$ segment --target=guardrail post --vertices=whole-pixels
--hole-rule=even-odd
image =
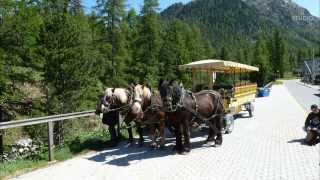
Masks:
[[[50,121],[48,123],[48,151],[49,161],[54,161],[54,154],[53,147],[54,149],[53,145],[54,147],[53,143],[54,145],[53,138],[53,123],[54,122]]]
[[[3,138],[4,130],[0,130],[0,162],[3,162],[4,160],[4,143]],[[0,122],[2,122],[4,118],[2,117],[4,116],[3,113],[1,106],[0,108]]]
[[[0,162],[3,162],[4,160],[4,149],[3,134],[3,130],[0,130],[0,153],[1,159],[0,157]]]

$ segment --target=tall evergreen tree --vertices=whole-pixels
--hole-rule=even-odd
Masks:
[[[70,1],[69,4],[69,10],[72,15],[82,15],[84,13],[83,8],[81,1],[82,0],[68,0]]]
[[[190,27],[192,28],[187,28],[186,26],[186,30],[188,30],[187,36],[186,43],[189,53],[189,57],[191,61],[194,61],[202,59],[207,58],[211,55],[212,55],[213,51],[211,45],[209,41],[206,41],[202,38],[200,29],[194,25]]]
[[[254,49],[253,60],[252,64],[255,66],[259,67],[259,72],[254,73],[251,79],[255,82],[257,82],[260,87],[264,86],[265,85],[269,82],[271,81],[271,70],[269,62],[269,52],[267,48],[267,44],[264,38],[263,37],[259,37],[259,40],[257,41]]]
[[[125,62],[128,57],[128,52],[126,48],[128,41],[127,43],[126,37],[123,31],[123,26],[125,15],[125,9],[124,0],[97,0],[98,5],[99,15],[101,20],[105,27],[105,33],[106,31],[105,38],[106,42],[111,45],[111,51],[106,53],[108,58],[106,60],[112,61],[110,65],[109,65],[105,75],[104,74],[105,80],[105,84],[109,79],[108,84],[116,86],[122,86],[126,84],[124,76]]]
[[[144,5],[141,12],[142,16],[138,28],[138,37],[135,43],[134,57],[135,63],[133,70],[137,76],[137,80],[141,82],[148,82],[155,86],[157,84],[158,78],[157,74],[158,70],[159,60],[158,62],[160,48],[161,44],[160,33],[160,22],[157,11],[158,5],[158,0],[144,0]]]
[[[55,113],[61,113],[72,112],[86,109],[93,106],[95,101],[99,76],[101,76],[101,62],[99,62],[98,51],[91,46],[92,40],[89,29],[89,24],[87,18],[83,16],[74,16],[59,10],[54,10],[47,14],[38,39],[39,49],[40,55],[44,62],[44,80],[46,95],[46,109],[50,114]],[[59,134],[56,139],[55,143],[59,144],[63,143],[63,138],[64,130],[62,123],[57,123],[55,130]]]
[[[192,37],[186,37],[188,36],[188,32],[187,31],[189,27],[185,24],[182,22],[177,20],[170,23],[165,33],[164,41],[160,52],[160,63],[161,61],[160,76],[161,76],[168,79],[180,79],[182,78],[182,74],[177,70],[178,65],[184,64],[190,62],[190,57],[191,53],[189,51],[187,46],[189,43],[187,38],[190,38],[190,42]]]
[[[273,73],[278,77],[284,77],[284,75],[287,69],[288,65],[288,52],[286,44],[281,35],[280,31],[279,30],[275,30],[277,31],[274,31],[272,39],[269,46],[270,46],[270,53],[271,51],[270,61],[272,64],[273,69]]]
[[[223,46],[220,51],[219,59],[220,58],[222,60],[229,60],[229,54],[227,48]]]

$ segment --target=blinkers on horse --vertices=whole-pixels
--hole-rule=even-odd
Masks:
[[[170,82],[165,80],[166,81],[160,81],[159,88],[162,100],[163,100],[164,108],[168,115],[169,121],[171,121],[175,127],[176,141],[176,148],[180,153],[184,151],[190,151],[190,125],[193,121],[197,121],[206,122],[209,126],[209,135],[207,141],[209,142],[214,141],[215,145],[222,145],[222,136],[221,132],[222,124],[222,119],[224,111],[222,102],[220,94],[214,91],[207,90],[199,92],[194,94],[186,90],[175,82],[170,80]],[[182,134],[183,132],[184,140],[184,144],[182,144]],[[182,126],[182,133],[181,128]]]

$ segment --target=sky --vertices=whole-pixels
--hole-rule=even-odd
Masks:
[[[320,0],[292,0],[301,6],[309,10],[309,11],[312,15],[320,17]],[[162,10],[174,3],[179,2],[186,3],[190,1],[191,0],[158,0],[159,4],[160,10]],[[143,0],[127,0],[127,7],[128,9],[133,8],[137,10],[135,11],[140,11],[141,8],[143,3]],[[90,11],[90,8],[94,6],[95,6],[95,4],[96,0],[82,0],[83,2],[83,4],[87,11]]]

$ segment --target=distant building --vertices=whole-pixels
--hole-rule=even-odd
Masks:
[[[317,59],[311,60],[306,60],[301,64],[299,70],[298,68],[298,72],[302,78],[302,80],[306,82],[311,83],[317,84],[320,83],[320,60],[318,57]]]

